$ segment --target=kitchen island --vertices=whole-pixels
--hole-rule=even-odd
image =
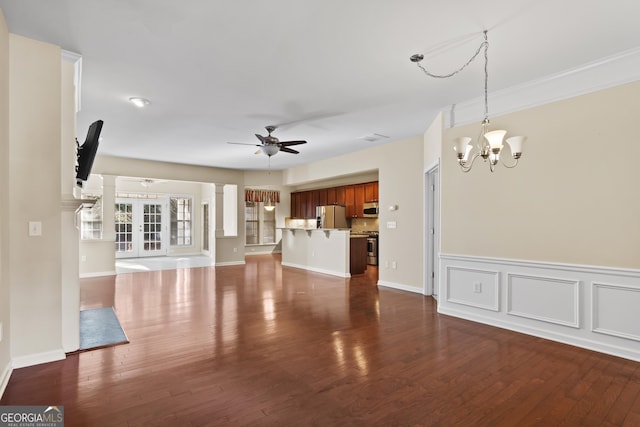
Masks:
[[[347,278],[354,274],[361,274],[360,267],[357,267],[358,271],[351,271],[352,266],[351,253],[351,235],[349,229],[320,229],[282,228],[282,266],[299,268],[321,273]],[[359,239],[356,235],[353,239]]]

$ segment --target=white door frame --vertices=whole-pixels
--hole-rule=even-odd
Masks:
[[[439,170],[439,160],[437,163],[426,170],[425,175],[425,228],[424,244],[425,264],[425,275],[423,283],[423,294],[432,296],[436,299],[438,298],[439,270],[440,230],[440,193]]]

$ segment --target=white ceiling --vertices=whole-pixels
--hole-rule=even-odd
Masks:
[[[482,58],[454,78],[439,80],[426,77],[408,58],[415,53],[426,54],[424,64],[437,73],[447,73],[465,63],[482,41],[482,30],[489,30],[489,91],[495,91],[553,74],[640,46],[640,3],[636,0],[419,0],[326,0],[322,1],[302,0],[134,0],[0,0],[10,32],[49,42],[82,55],[82,108],[78,116],[78,139],[83,141],[89,124],[98,119],[105,120],[99,154],[240,169],[268,169],[267,156],[253,154],[257,147],[230,145],[226,141],[256,143],[255,132],[266,136],[265,125],[280,126],[274,134],[282,140],[306,139],[309,144],[297,146],[300,155],[279,153],[271,159],[271,168],[282,169],[424,133],[437,112],[449,105],[483,96]],[[148,97],[152,104],[139,110],[126,101],[132,96]],[[361,138],[375,133],[390,137],[370,143]]]

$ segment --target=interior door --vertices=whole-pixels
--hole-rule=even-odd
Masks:
[[[432,295],[436,300],[438,297],[438,266],[439,236],[440,232],[439,227],[439,167],[437,166],[427,172],[426,177],[426,188],[427,192],[426,197],[426,229],[427,233],[426,240],[426,284],[425,295]]]
[[[157,199],[152,200],[144,199],[117,199],[115,206],[115,223],[116,239],[115,244],[116,258],[124,258],[157,256],[166,255],[168,243],[168,211],[166,201]]]

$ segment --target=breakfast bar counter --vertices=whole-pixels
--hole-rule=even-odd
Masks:
[[[350,229],[315,229],[293,228],[282,228],[282,265],[346,278],[351,276],[351,262],[350,258],[351,238]],[[360,274],[360,271],[354,271],[353,274]]]

